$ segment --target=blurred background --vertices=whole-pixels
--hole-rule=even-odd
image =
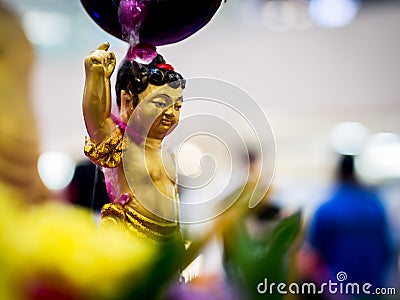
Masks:
[[[400,110],[400,1],[370,0],[361,1],[353,0],[228,0],[223,4],[215,17],[207,26],[189,38],[176,44],[158,47],[158,51],[186,77],[206,77],[224,80],[240,87],[257,101],[267,116],[275,138],[276,161],[271,198],[278,207],[291,211],[302,208],[309,217],[326,197],[334,182],[336,168],[341,154],[355,155],[355,166],[357,174],[363,183],[377,188],[389,218],[392,232],[398,248],[400,241]],[[39,173],[47,187],[55,191],[61,191],[70,183],[76,165],[83,161],[83,144],[86,133],[81,108],[84,79],[83,60],[89,52],[105,41],[109,41],[120,62],[127,50],[127,44],[105,33],[89,18],[79,1],[63,0],[2,0],[20,15],[26,35],[34,47],[34,65],[30,83],[34,114],[37,121],[40,145]]]

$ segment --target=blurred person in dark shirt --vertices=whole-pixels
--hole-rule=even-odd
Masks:
[[[73,204],[79,205],[93,210],[97,212],[101,210],[102,206],[110,201],[107,192],[102,171],[96,167],[93,163],[88,160],[84,160],[77,165],[72,180],[67,189],[67,196],[69,201]]]

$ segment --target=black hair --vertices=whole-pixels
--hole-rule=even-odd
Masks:
[[[126,90],[132,93],[134,98],[134,106],[135,108],[139,101],[138,95],[147,88],[148,84],[152,84],[157,86],[161,86],[167,83],[173,88],[177,88],[180,87],[185,88],[186,82],[182,75],[173,70],[169,70],[168,68],[161,68],[157,66],[166,63],[164,59],[159,53],[150,64],[142,64],[132,60],[124,60],[118,70],[115,90],[116,88],[116,102],[118,107],[120,108],[121,102],[120,94],[122,90]]]
[[[355,172],[354,167],[354,156],[352,155],[341,155],[339,162],[338,168],[338,172],[337,174],[339,181],[346,182],[355,182],[357,181]]]

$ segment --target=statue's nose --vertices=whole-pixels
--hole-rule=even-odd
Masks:
[[[168,107],[164,112],[164,115],[168,117],[173,118],[175,115],[174,110],[172,106]]]

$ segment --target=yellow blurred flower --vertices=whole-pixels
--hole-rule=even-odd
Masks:
[[[87,299],[109,299],[119,293],[123,293],[126,287],[131,288],[141,283],[140,279],[144,277],[156,255],[158,249],[156,245],[139,237],[129,236],[123,231],[116,227],[100,232],[95,219],[88,210],[66,204],[51,202],[30,208],[14,205],[12,199],[6,199],[0,196],[0,235],[0,266],[1,270],[0,279],[0,297],[5,296],[10,299],[38,299],[34,294],[40,293],[44,290],[62,288],[72,295],[70,299],[77,297]]]

